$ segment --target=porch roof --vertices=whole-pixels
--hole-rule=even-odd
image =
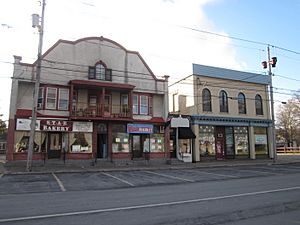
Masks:
[[[70,85],[80,86],[91,87],[100,87],[116,89],[131,90],[132,90],[136,87],[133,85],[120,83],[104,82],[99,81],[95,80],[72,80],[68,83],[70,83]]]

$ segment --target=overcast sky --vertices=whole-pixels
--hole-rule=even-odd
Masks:
[[[292,90],[299,90],[300,76],[298,72],[300,68],[300,46],[298,42],[300,27],[300,0],[294,0],[281,1],[277,0],[253,0],[249,1],[241,0],[125,0],[46,0],[45,27],[43,53],[59,39],[74,40],[85,37],[94,36],[103,36],[119,43],[127,49],[139,52],[156,76],[170,75],[171,83],[192,73],[192,63],[202,64],[258,73],[266,72],[261,67],[261,61],[266,60],[266,44],[271,44],[271,55],[278,57],[278,66],[273,71],[275,75],[273,81],[275,89],[275,100],[277,104],[292,97]],[[38,41],[38,32],[31,27],[31,13],[42,13],[38,0],[0,0],[0,39],[0,87],[1,91],[0,102],[0,113],[4,113],[4,119],[8,118],[10,87],[13,68],[13,55],[23,56],[23,62],[31,63],[36,60]],[[294,52],[282,50],[278,47],[293,51]]]

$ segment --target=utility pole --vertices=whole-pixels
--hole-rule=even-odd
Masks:
[[[272,129],[272,146],[273,156],[273,160],[275,163],[277,159],[276,144],[276,136],[275,125],[274,106],[273,93],[272,76],[273,76],[271,68],[276,66],[277,60],[277,58],[273,56],[271,60],[270,53],[270,48],[268,44],[267,50],[268,58],[268,62],[267,64],[264,60],[263,65],[263,66],[265,69],[268,64],[268,74],[270,77],[270,92],[271,110]]]
[[[33,95],[32,113],[30,129],[29,146],[28,145],[27,163],[26,169],[29,173],[30,172],[32,168],[32,158],[34,150],[34,144],[35,134],[37,115],[37,106],[39,90],[40,83],[41,67],[41,62],[42,50],[43,42],[44,24],[45,2],[45,0],[43,0],[42,5],[42,14],[40,18],[37,14],[32,14],[32,25],[34,28],[37,27],[39,32],[39,41],[38,50],[37,61],[36,74],[36,78]]]

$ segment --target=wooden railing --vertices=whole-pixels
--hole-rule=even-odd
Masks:
[[[282,154],[289,154],[300,153],[300,147],[277,147],[277,153]]]
[[[86,104],[80,104],[80,105],[72,110],[71,115],[75,117],[100,117],[119,118],[129,118],[132,116],[130,108],[126,105],[113,105],[99,104],[94,106],[90,106]]]

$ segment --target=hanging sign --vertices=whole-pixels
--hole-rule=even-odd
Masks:
[[[63,132],[67,132],[72,131],[72,122],[70,121],[52,120],[41,120],[40,123],[40,130],[45,131]]]

